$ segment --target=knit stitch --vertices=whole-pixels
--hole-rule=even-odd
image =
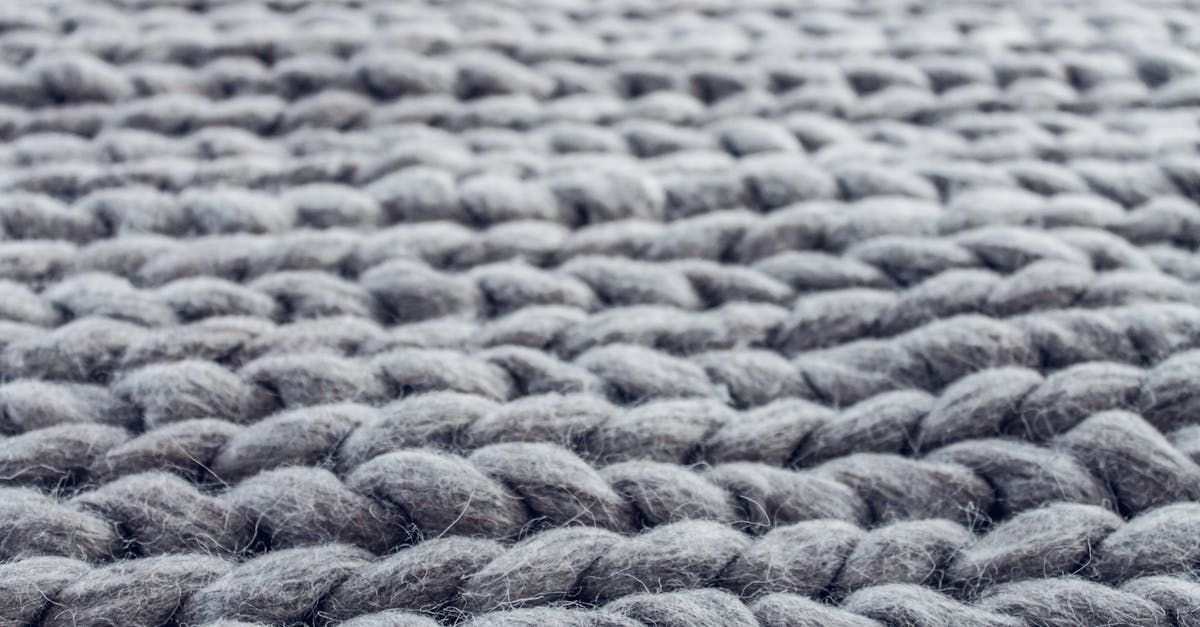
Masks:
[[[1200,59],[1200,8],[1189,0],[499,0],[25,0],[0,7],[0,625],[486,627],[1200,625]]]

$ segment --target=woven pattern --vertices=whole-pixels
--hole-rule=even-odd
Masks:
[[[787,626],[1200,625],[1200,320],[1200,11],[1182,2],[1010,2],[535,0],[524,2],[30,0],[0,4],[0,440],[0,625],[216,625]]]

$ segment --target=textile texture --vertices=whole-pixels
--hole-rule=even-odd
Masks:
[[[834,626],[1200,625],[1200,153],[1200,8],[1184,1],[652,0],[402,1],[236,0],[21,0],[0,5],[0,626],[165,626]]]

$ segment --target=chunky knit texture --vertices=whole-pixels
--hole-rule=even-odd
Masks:
[[[1200,95],[1200,8],[1182,1],[534,0],[514,2],[26,0],[0,4],[0,451],[0,625],[243,626],[834,626],[1200,625]]]

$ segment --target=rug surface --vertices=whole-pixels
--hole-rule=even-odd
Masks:
[[[1200,9],[1183,2],[748,0],[537,0],[505,2],[53,0],[0,4],[0,625],[748,626],[1200,625],[1200,256]]]

